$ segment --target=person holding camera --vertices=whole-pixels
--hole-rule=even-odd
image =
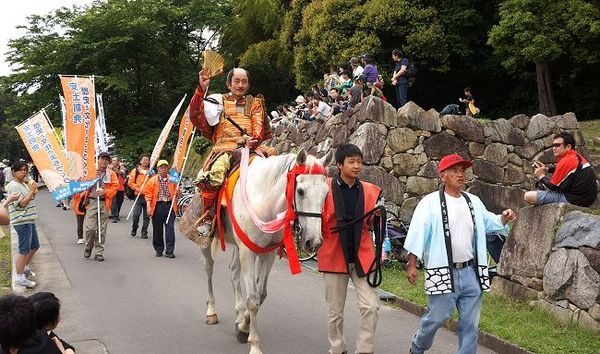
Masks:
[[[26,180],[29,170],[27,163],[22,161],[16,161],[12,166],[12,180],[6,186],[6,192],[10,195],[14,193],[18,193],[18,199],[8,204],[8,209],[11,223],[18,235],[18,254],[15,261],[16,275],[16,284],[29,288],[37,286],[35,282],[26,278],[25,276],[34,277],[35,273],[30,269],[29,265],[34,255],[40,246],[35,222],[37,215],[35,198],[38,192],[38,185],[32,180]]]
[[[595,202],[597,194],[597,184],[595,171],[588,161],[575,150],[575,140],[573,134],[567,131],[563,131],[555,135],[552,150],[557,163],[548,165],[536,160],[532,166],[534,169],[534,174],[538,180],[538,184],[545,190],[529,191],[524,194],[524,201],[531,205],[542,205],[552,203],[569,203],[580,206],[588,207]],[[546,176],[548,173],[552,174],[551,179]]]

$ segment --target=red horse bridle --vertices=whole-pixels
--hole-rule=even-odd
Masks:
[[[322,218],[322,213],[300,211],[296,210],[295,196],[296,186],[296,178],[300,175],[326,175],[325,168],[319,164],[315,163],[308,165],[304,165],[294,164],[287,174],[286,191],[285,195],[287,205],[283,237],[282,241],[277,244],[264,247],[258,245],[252,241],[242,229],[235,218],[231,201],[231,196],[228,195],[227,188],[222,188],[219,194],[218,200],[225,196],[227,204],[226,208],[234,230],[236,234],[245,245],[248,248],[255,253],[267,253],[281,247],[285,247],[288,259],[290,270],[292,274],[297,274],[301,272],[301,268],[297,252],[294,241],[294,233],[302,232],[296,216],[315,217]],[[221,245],[221,249],[225,252],[225,245],[224,234],[220,212],[217,212],[217,224]]]

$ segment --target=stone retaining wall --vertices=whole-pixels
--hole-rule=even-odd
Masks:
[[[470,117],[449,115],[442,117],[433,109],[426,111],[411,101],[397,111],[390,104],[371,96],[353,110],[336,116],[323,123],[302,121],[296,124],[278,126],[269,144],[283,153],[305,148],[308,152],[321,156],[343,143],[350,142],[360,147],[364,154],[364,167],[362,178],[381,187],[389,207],[397,210],[404,222],[409,222],[415,207],[422,196],[437,189],[439,183],[436,170],[439,159],[449,153],[456,153],[473,160],[473,168],[467,184],[469,191],[479,196],[490,211],[499,212],[508,207],[516,209],[523,206],[523,191],[534,189],[535,179],[531,165],[534,160],[553,162],[551,147],[553,134],[561,130],[572,130],[579,145],[583,145],[584,141],[573,112],[551,118],[540,114],[531,117],[519,115],[506,119],[502,118],[484,123]]]
[[[533,298],[532,305],[543,307],[561,321],[567,323],[571,322],[589,329],[600,331],[600,217],[589,213],[589,209],[581,208],[566,204],[551,204],[543,206],[522,208],[519,212],[519,217],[514,225],[503,249],[497,270],[500,277],[495,277],[492,286],[493,290],[514,298]]]

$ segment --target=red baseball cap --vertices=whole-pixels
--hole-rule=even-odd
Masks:
[[[462,165],[466,168],[470,167],[472,166],[472,162],[463,158],[463,157],[458,154],[454,153],[456,154],[451,154],[443,157],[440,161],[438,165],[438,173],[440,173],[445,170],[456,165]]]

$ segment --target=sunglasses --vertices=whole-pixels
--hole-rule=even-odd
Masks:
[[[553,143],[552,146],[553,148],[557,148],[563,145],[565,143]]]

